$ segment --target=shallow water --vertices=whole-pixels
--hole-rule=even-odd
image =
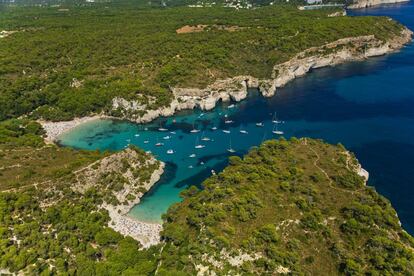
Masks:
[[[232,147],[238,155],[244,154],[253,146],[260,144],[263,140],[278,137],[272,133],[274,126],[272,122],[273,113],[277,112],[277,119],[286,122],[278,126],[285,136],[321,138],[332,143],[340,142],[353,151],[366,169],[370,172],[369,184],[375,186],[380,193],[389,198],[397,210],[404,227],[413,234],[414,230],[414,203],[411,199],[414,194],[414,138],[414,48],[411,44],[398,53],[387,56],[330,68],[318,69],[278,90],[277,95],[269,99],[264,99],[252,90],[248,99],[229,109],[227,105],[221,105],[213,111],[204,113],[198,110],[183,112],[174,117],[161,119],[146,125],[138,125],[126,122],[105,120],[93,121],[80,126],[60,137],[62,145],[85,149],[120,150],[130,143],[151,151],[160,159],[167,163],[166,172],[160,181],[143,197],[142,202],[131,210],[130,215],[146,221],[161,222],[161,216],[171,204],[179,201],[179,192],[189,185],[198,185],[211,174],[211,170],[221,171],[227,163],[228,148]],[[406,4],[351,12],[355,15],[368,14],[379,15],[389,15],[414,29],[414,4]],[[195,150],[197,140],[206,147]],[[226,113],[228,120],[234,120],[233,124],[224,124]],[[202,131],[196,134],[189,131],[194,127]],[[168,132],[157,131],[160,126],[168,128]],[[212,141],[200,141],[202,136],[209,137]],[[163,142],[165,146],[155,147],[156,142]],[[170,148],[176,152],[170,155],[165,152]],[[263,122],[265,127],[257,127],[256,122]],[[248,135],[240,133],[241,129],[248,131]],[[193,153],[197,154],[196,159],[188,156]],[[224,133],[222,129],[231,130],[230,134]],[[213,126],[218,127],[216,131],[210,130]],[[167,140],[163,140],[164,136],[172,136]],[[145,139],[151,142],[145,144]]]

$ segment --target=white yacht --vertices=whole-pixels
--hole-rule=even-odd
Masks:
[[[276,112],[273,114],[272,123],[278,124],[279,123],[283,123],[281,121],[277,120],[277,116]]]
[[[198,137],[197,137],[195,145],[195,149],[201,149],[205,147],[205,145],[199,144],[199,140]]]
[[[231,139],[230,138],[229,147],[227,150],[229,153],[235,153],[236,152],[232,147]]]
[[[283,135],[285,133],[282,131],[278,130],[278,129],[277,125],[279,124],[275,124],[275,126],[273,130],[272,131],[273,134],[279,135]]]

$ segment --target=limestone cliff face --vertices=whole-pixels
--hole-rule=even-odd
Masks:
[[[346,38],[318,47],[314,47],[306,50],[298,54],[288,61],[274,66],[270,79],[259,79],[249,75],[239,76],[222,80],[218,80],[205,88],[183,88],[177,87],[171,88],[174,98],[169,106],[155,110],[146,110],[146,106],[139,106],[135,101],[127,101],[121,98],[115,98],[113,101],[113,108],[124,111],[125,118],[137,122],[148,122],[160,116],[171,116],[177,111],[185,109],[192,109],[198,107],[203,110],[210,110],[214,108],[219,101],[226,102],[232,100],[236,102],[246,99],[249,88],[255,88],[259,90],[263,96],[268,97],[273,96],[278,88],[282,87],[295,78],[303,76],[312,69],[330,66],[334,66],[345,62],[362,60],[370,57],[383,55],[398,50],[411,41],[412,32],[405,28],[400,35],[392,38],[385,42],[378,39],[373,35]],[[135,112],[140,111],[142,114]]]
[[[408,2],[411,0],[355,0],[352,4],[348,6],[349,9],[353,9],[366,8],[373,6],[385,4],[392,4],[404,2]]]
[[[162,228],[160,224],[144,222],[128,216],[127,214],[132,207],[139,203],[141,198],[160,178],[164,171],[164,163],[156,160],[152,155],[144,154],[133,149],[128,148],[113,154],[75,172],[74,184],[71,189],[83,193],[93,187],[100,192],[106,194],[109,200],[105,200],[101,206],[108,211],[111,220],[108,225],[116,231],[126,236],[130,236],[139,241],[145,248],[160,242],[160,232]]]

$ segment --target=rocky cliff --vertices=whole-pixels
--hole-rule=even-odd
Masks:
[[[141,198],[160,178],[164,170],[164,164],[153,157],[135,148],[128,148],[124,150],[104,158],[80,170],[75,172],[75,185],[71,187],[77,191],[83,193],[93,187],[104,195],[104,201],[102,207],[107,210],[111,219],[109,226],[118,232],[126,236],[130,236],[139,241],[145,247],[158,243],[160,239],[159,233],[161,230],[161,224],[142,222],[126,215],[132,207],[139,203]]]
[[[366,8],[373,6],[387,4],[392,4],[405,2],[409,2],[409,0],[357,0],[352,3],[352,4],[348,6],[349,9],[353,9]]]
[[[247,75],[239,76],[217,81],[203,89],[197,88],[187,88],[175,87],[171,88],[174,98],[169,106],[155,110],[146,110],[146,106],[140,105],[136,102],[118,98],[113,98],[113,109],[120,111],[124,118],[141,123],[151,121],[160,116],[171,116],[177,111],[185,109],[192,109],[198,107],[203,110],[210,110],[214,108],[219,101],[227,102],[231,100],[237,102],[246,98],[248,93],[248,88],[254,88],[259,90],[263,96],[268,97],[273,96],[278,88],[282,87],[295,78],[303,76],[312,69],[330,66],[334,66],[345,62],[363,60],[367,58],[386,54],[398,50],[411,41],[412,32],[405,27],[399,36],[395,36],[384,42],[372,35],[346,38],[318,47],[308,49],[298,54],[288,61],[274,66],[272,74],[270,79],[260,79]]]

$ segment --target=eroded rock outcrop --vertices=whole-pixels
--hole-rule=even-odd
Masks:
[[[172,87],[173,98],[170,105],[156,109],[150,109],[151,102],[147,105],[137,101],[131,101],[118,97],[112,100],[112,110],[116,112],[111,116],[104,114],[97,116],[105,118],[120,118],[139,123],[149,122],[161,116],[168,117],[181,110],[199,108],[203,110],[212,110],[219,101],[227,102],[231,100],[238,102],[247,97],[249,88],[258,89],[264,97],[270,97],[274,95],[278,88],[282,87],[295,78],[300,77],[313,69],[329,66],[334,66],[345,62],[363,60],[370,57],[383,55],[398,50],[411,41],[412,32],[404,27],[400,34],[393,37],[386,41],[382,41],[373,35],[345,38],[321,46],[308,49],[294,56],[288,61],[274,66],[270,79],[261,79],[248,75],[243,75],[216,81],[204,88],[192,88]],[[46,140],[55,141],[60,134],[77,125],[73,120],[69,122],[40,122],[46,131]]]
[[[381,5],[386,4],[394,4],[398,3],[409,2],[409,0],[357,0],[347,7],[350,9],[354,9],[367,8],[373,6]]]
[[[272,74],[270,79],[259,79],[248,75],[238,76],[231,78],[216,81],[212,84],[204,88],[185,88],[177,87],[171,88],[174,98],[169,106],[153,110],[147,110],[147,106],[138,104],[140,103],[116,97],[113,101],[113,108],[121,111],[125,119],[127,119],[141,123],[151,121],[156,118],[162,116],[171,116],[177,111],[185,109],[192,109],[197,107],[203,110],[210,110],[214,108],[219,101],[226,102],[231,100],[237,102],[246,98],[248,93],[248,88],[255,88],[259,90],[263,96],[268,97],[273,96],[278,88],[282,87],[295,78],[303,76],[312,69],[330,66],[334,66],[345,62],[352,61],[362,60],[370,57],[383,55],[398,50],[411,41],[412,32],[408,29],[404,28],[399,36],[394,37],[385,42],[378,39],[373,35],[345,38],[336,41],[319,47],[314,47],[306,50],[296,55],[288,61],[274,66]]]
[[[126,215],[132,207],[139,203],[141,198],[160,178],[164,170],[164,163],[157,160],[154,157],[134,148],[128,148],[124,150],[104,158],[78,171],[74,172],[75,176],[75,184],[71,187],[76,191],[83,193],[93,187],[100,193],[105,195],[105,200],[101,207],[107,210],[111,219],[108,226],[122,234],[130,236],[139,241],[145,247],[156,244],[161,240],[159,234],[162,228],[160,224],[143,222]]]

